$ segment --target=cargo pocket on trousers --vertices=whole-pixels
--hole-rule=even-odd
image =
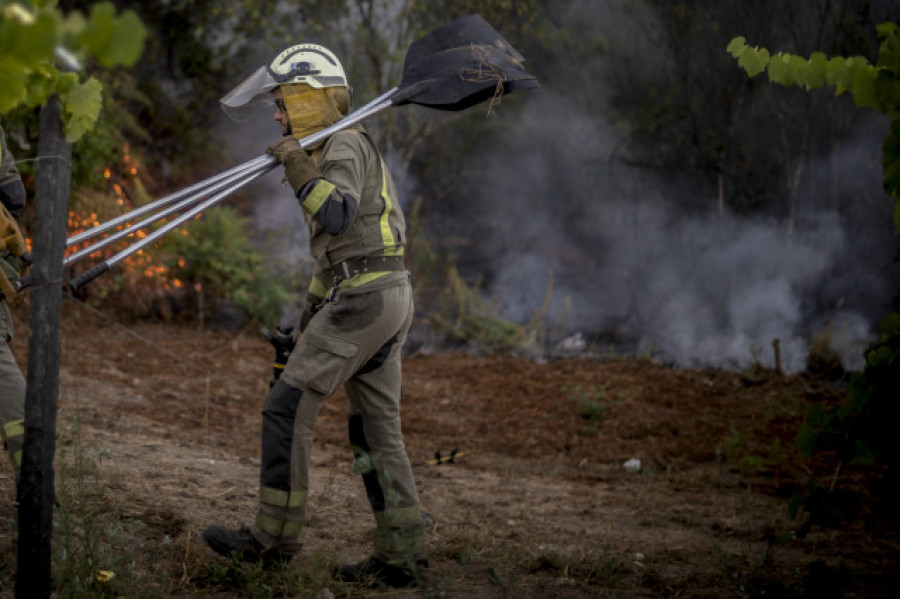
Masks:
[[[309,330],[304,334],[308,335],[308,345],[317,351],[315,357],[302,366],[300,379],[307,387],[316,392],[325,395],[329,395],[335,391],[342,382],[341,378],[344,373],[349,372],[346,366],[348,360],[356,354],[358,346],[351,342],[341,339],[317,335]]]

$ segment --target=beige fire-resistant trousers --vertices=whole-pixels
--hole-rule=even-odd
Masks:
[[[349,399],[349,430],[351,447],[356,457],[353,470],[362,475],[376,523],[374,555],[385,561],[404,562],[424,557],[424,525],[412,471],[402,438],[400,418],[401,372],[401,350],[413,318],[412,290],[406,272],[392,285],[371,291],[340,292],[334,301],[326,303],[310,321],[291,354],[282,375],[267,397],[263,412],[262,457],[258,514],[251,531],[262,544],[286,552],[298,551],[309,489],[308,471],[316,421],[322,403],[343,385]]]

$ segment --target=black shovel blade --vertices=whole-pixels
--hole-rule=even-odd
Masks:
[[[479,15],[470,15],[438,28],[411,44],[404,59],[403,74],[393,103],[397,105],[412,103],[442,110],[455,111],[464,109],[495,96],[518,90],[539,88],[538,81],[524,69],[524,57]]]

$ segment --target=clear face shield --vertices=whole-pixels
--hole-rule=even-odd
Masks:
[[[225,113],[233,120],[239,122],[247,122],[260,109],[273,107],[274,103],[271,92],[280,84],[275,79],[267,66],[262,66],[249,76],[221,99],[220,103]]]
[[[268,66],[263,66],[259,68],[220,100],[221,106],[228,116],[238,122],[248,121],[260,108],[273,106],[271,92],[280,85],[304,83],[313,88],[319,89],[337,86],[348,86],[342,66],[330,52],[316,45],[306,44],[291,47],[285,50]]]

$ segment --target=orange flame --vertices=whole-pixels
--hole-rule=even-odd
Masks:
[[[123,260],[122,264],[128,272],[140,277],[154,280],[154,290],[161,292],[184,289],[185,285],[183,281],[174,276],[170,268],[155,259],[152,247],[139,250]],[[129,185],[127,176],[138,177],[139,165],[130,152],[130,147],[127,143],[123,145],[121,163],[116,166],[108,166],[103,169],[103,177],[111,183],[112,196],[122,215],[134,208],[124,187]],[[68,216],[68,229],[71,236],[99,225],[107,216],[102,217],[96,212],[70,209]],[[94,262],[106,260],[122,249],[114,249],[115,246],[108,246],[97,251],[90,259]],[[96,240],[89,240],[66,249],[66,256],[70,255],[93,244]],[[133,234],[132,239],[136,240],[145,239],[150,232],[140,229]],[[186,264],[185,259],[178,259],[177,268],[183,268]],[[178,230],[182,235],[187,236],[188,232],[184,227]],[[128,225],[123,224],[114,229],[119,232]],[[27,239],[28,248],[31,249],[32,239]]]

